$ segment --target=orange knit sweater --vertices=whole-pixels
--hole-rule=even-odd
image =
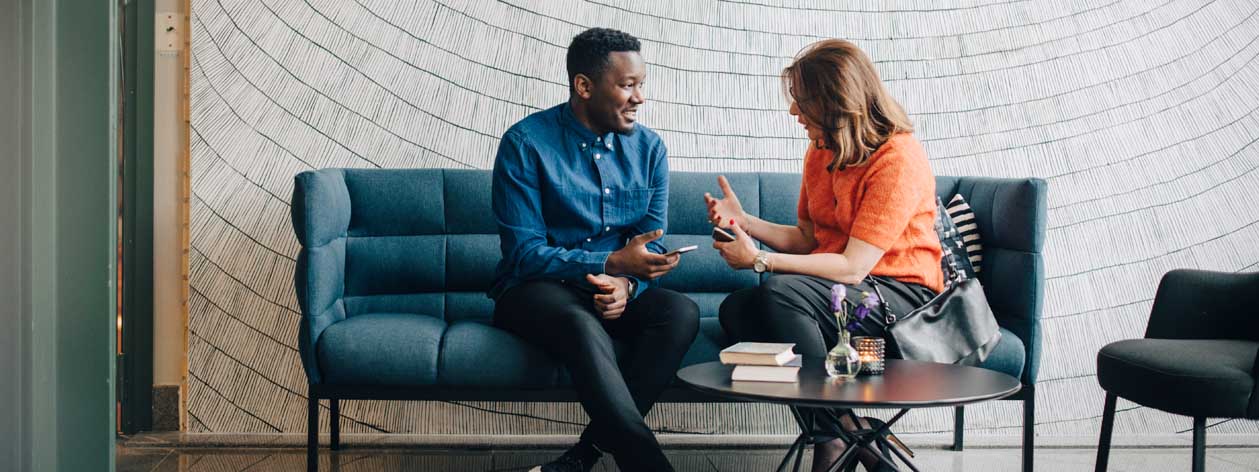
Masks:
[[[818,246],[813,253],[843,253],[851,236],[887,251],[872,270],[870,274],[892,277],[903,282],[920,284],[940,293],[943,288],[940,242],[934,229],[935,209],[935,180],[922,145],[908,132],[893,136],[874,153],[866,165],[828,172],[826,168],[834,155],[830,150],[811,148],[806,155],[797,217],[812,222]]]

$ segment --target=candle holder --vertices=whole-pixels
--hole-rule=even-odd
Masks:
[[[884,362],[885,340],[880,337],[859,336],[853,338],[853,343],[860,359],[860,374],[878,375],[884,373]]]

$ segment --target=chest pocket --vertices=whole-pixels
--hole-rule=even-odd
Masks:
[[[651,188],[637,188],[617,190],[614,195],[614,200],[610,206],[612,224],[619,226],[628,226],[637,222],[647,214],[652,192]]]

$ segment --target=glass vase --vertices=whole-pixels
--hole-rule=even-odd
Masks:
[[[853,378],[859,373],[861,366],[859,353],[851,344],[850,335],[841,323],[838,342],[828,353],[825,362],[826,371],[831,378],[846,379]]]

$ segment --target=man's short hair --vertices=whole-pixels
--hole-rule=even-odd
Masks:
[[[604,28],[591,28],[574,37],[568,48],[566,58],[569,86],[572,93],[575,78],[577,74],[583,74],[596,82],[607,68],[610,62],[609,54],[613,52],[640,52],[640,41],[630,34],[616,30]]]

